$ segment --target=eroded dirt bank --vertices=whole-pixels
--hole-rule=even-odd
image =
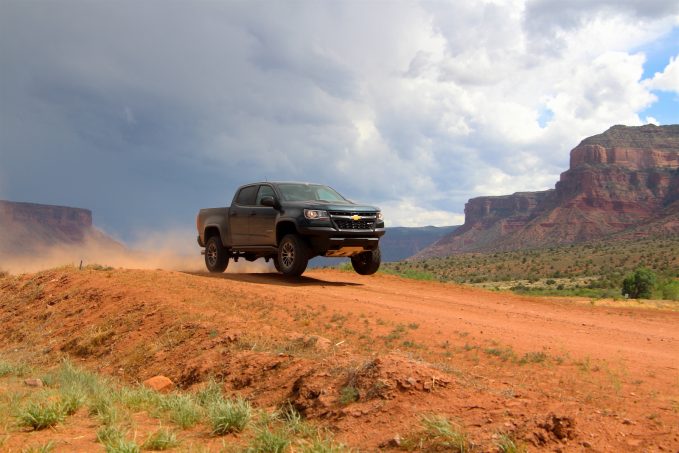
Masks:
[[[460,422],[479,451],[495,451],[498,433],[508,433],[533,449],[571,451],[678,451],[679,439],[679,312],[605,307],[564,300],[527,298],[446,284],[412,281],[386,276],[363,277],[339,271],[315,270],[294,283],[274,274],[224,274],[219,276],[162,271],[106,270],[63,268],[45,272],[0,278],[0,351],[7,358],[29,359],[35,364],[53,365],[66,355],[85,367],[134,383],[162,373],[184,388],[190,389],[212,376],[223,380],[226,392],[244,396],[260,407],[275,407],[289,400],[304,416],[334,430],[340,440],[362,450],[395,449],[388,441],[415,431],[423,414],[440,414]],[[350,386],[358,391],[356,402],[340,402],[342,389]],[[71,448],[97,448],[92,435]]]

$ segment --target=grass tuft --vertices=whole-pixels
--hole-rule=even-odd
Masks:
[[[359,391],[354,387],[349,385],[342,388],[340,392],[339,402],[343,405],[347,405],[357,401],[359,398]]]
[[[527,448],[523,445],[518,443],[507,434],[501,434],[497,443],[497,446],[500,453],[527,453]]]
[[[212,433],[215,435],[222,435],[234,432],[241,432],[247,425],[251,418],[252,410],[249,402],[243,399],[239,398],[235,400],[222,400],[210,406],[208,412],[208,417],[212,427]]]
[[[0,361],[0,377],[10,376],[23,377],[29,374],[31,370],[30,366],[26,364],[22,363],[17,363],[17,364],[4,361]]]
[[[318,434],[311,441],[300,446],[296,451],[303,453],[339,453],[350,452],[351,450],[341,443],[337,443],[330,437],[325,437]]]
[[[141,451],[140,447],[134,441],[122,439],[113,442],[105,445],[105,449],[106,453],[140,453]]]
[[[425,429],[425,440],[434,448],[445,448],[450,452],[464,453],[471,450],[472,445],[468,438],[467,434],[460,427],[444,417],[438,416],[427,416],[422,419],[422,424]]]
[[[57,444],[52,440],[45,444],[37,446],[30,446],[22,449],[21,453],[49,453],[53,451]]]
[[[64,410],[59,402],[51,402],[31,403],[18,414],[20,425],[30,427],[36,430],[40,430],[54,426],[64,420],[65,416]]]
[[[265,427],[265,428],[258,430],[247,452],[276,453],[283,453],[289,446],[291,442],[284,431],[280,430],[272,431]]]
[[[213,404],[223,400],[222,385],[221,383],[217,382],[214,378],[210,378],[206,386],[197,392],[195,399],[198,404],[204,407],[208,407]]]
[[[171,394],[160,401],[160,409],[167,411],[169,420],[183,429],[189,428],[195,425],[202,417],[202,412],[201,408],[194,400],[193,395],[177,394]]]
[[[97,431],[96,436],[97,441],[104,445],[114,444],[125,439],[125,432],[119,426],[111,425],[104,425]]]
[[[177,446],[181,443],[177,438],[176,434],[166,428],[161,428],[150,435],[148,439],[142,444],[142,448],[146,450],[163,451]]]

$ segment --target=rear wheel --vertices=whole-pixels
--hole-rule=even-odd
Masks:
[[[283,237],[278,247],[278,254],[275,260],[278,270],[285,275],[290,276],[300,276],[305,270],[308,264],[309,256],[309,249],[305,242],[298,236],[294,234],[288,234]]]
[[[381,263],[381,253],[379,248],[375,249],[376,250],[361,253],[351,257],[351,262],[354,269],[359,275],[371,275],[377,272]]]
[[[219,236],[216,235],[209,238],[206,244],[205,253],[205,263],[209,272],[218,273],[224,272],[228,265],[229,256],[227,250],[223,245]]]

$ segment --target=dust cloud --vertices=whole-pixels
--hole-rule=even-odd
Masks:
[[[126,244],[116,241],[98,230],[93,230],[85,235],[84,240],[74,243],[62,243],[54,245],[33,243],[28,247],[0,247],[0,270],[14,274],[28,273],[67,265],[80,266],[96,265],[109,266],[115,268],[142,269],[157,269],[195,272],[206,271],[203,257],[193,232],[177,230],[173,231],[140,233],[134,236],[139,238]],[[267,263],[262,259],[253,262],[240,260],[237,262],[230,260],[226,273],[257,273],[276,272],[272,262]]]

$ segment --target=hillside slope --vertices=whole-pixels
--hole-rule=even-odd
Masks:
[[[200,388],[211,377],[217,378],[226,394],[246,397],[257,407],[270,410],[290,403],[310,422],[329,428],[340,441],[367,451],[399,451],[422,440],[431,442],[420,421],[433,414],[452,419],[478,451],[497,451],[498,432],[538,450],[580,451],[676,450],[679,445],[679,399],[677,359],[679,352],[679,313],[656,310],[592,306],[586,301],[526,298],[440,283],[411,281],[383,275],[366,277],[347,272],[313,270],[308,277],[291,282],[275,274],[194,274],[174,272],[65,267],[34,274],[0,277],[0,360],[20,360],[49,368],[66,356],[80,365],[132,384],[158,374],[168,376],[185,392]],[[34,433],[6,425],[5,449],[20,451],[28,440],[54,440],[62,451],[90,451],[98,449],[95,432],[100,423],[85,410],[77,417],[52,430]],[[243,435],[212,436],[205,425],[179,436],[219,448],[220,442],[237,447]]]

